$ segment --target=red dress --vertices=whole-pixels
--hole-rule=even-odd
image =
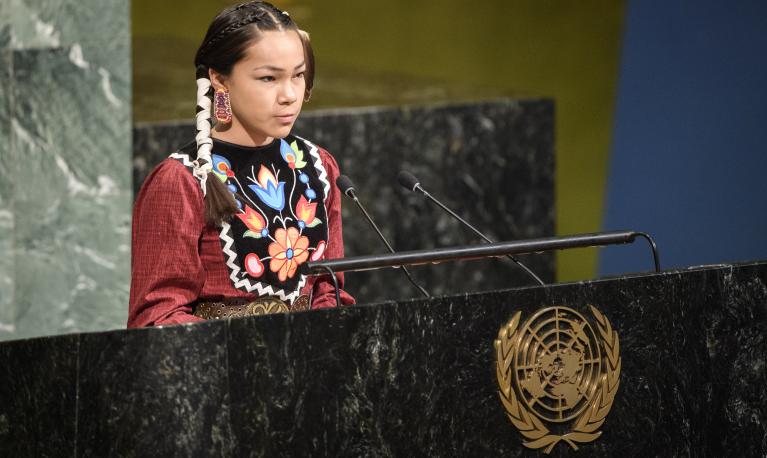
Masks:
[[[185,165],[169,157],[158,165],[144,182],[135,202],[133,213],[131,282],[128,324],[128,328],[177,324],[205,320],[191,314],[193,305],[198,302],[218,302],[234,298],[257,299],[258,293],[235,288],[226,263],[218,228],[206,225],[204,217],[204,198],[199,182]],[[341,215],[341,194],[334,184],[340,170],[334,158],[325,149],[317,148],[330,185],[325,199],[328,238],[322,259],[335,259],[344,257]],[[299,293],[311,296],[311,309],[336,307],[335,291],[332,281],[328,276],[309,277]],[[354,299],[342,289],[339,294],[343,305],[354,304]],[[343,274],[337,274],[339,287],[343,289]]]

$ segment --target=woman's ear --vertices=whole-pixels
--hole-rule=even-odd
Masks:
[[[222,88],[227,89],[226,84],[226,77],[218,72],[211,68],[209,70],[209,78],[214,89],[215,90]]]

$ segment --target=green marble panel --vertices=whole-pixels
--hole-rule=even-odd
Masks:
[[[13,301],[14,281],[14,225],[13,202],[11,198],[13,194],[12,183],[10,179],[12,163],[6,160],[9,156],[10,125],[9,118],[9,110],[10,104],[9,91],[11,82],[10,73],[10,27],[7,21],[6,8],[2,7],[0,11],[0,83],[0,116],[0,340],[12,336],[15,330],[15,310]]]
[[[11,83],[6,95],[5,122],[8,150],[3,152],[3,163],[11,166],[0,178],[0,190],[10,189],[9,205],[0,200],[0,224],[11,225],[12,242],[0,237],[13,254],[11,263],[0,266],[0,280],[10,278],[11,299],[0,303],[0,322],[12,316],[10,332],[0,333],[0,339],[118,328],[124,327],[127,316],[131,195],[130,30],[129,25],[130,3],[122,0],[99,1],[10,0],[11,11],[4,13],[10,19],[9,64],[5,67]],[[2,217],[4,209],[9,213],[8,224]]]

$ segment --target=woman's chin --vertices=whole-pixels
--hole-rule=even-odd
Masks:
[[[291,124],[292,125],[285,126],[279,127],[281,128],[275,129],[272,133],[268,134],[273,137],[279,138],[283,138],[289,135],[292,129],[293,125]]]

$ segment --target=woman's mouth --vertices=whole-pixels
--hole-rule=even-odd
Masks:
[[[276,117],[279,121],[280,122],[284,124],[288,124],[292,122],[295,118],[295,114],[287,114],[283,115],[277,115]]]

